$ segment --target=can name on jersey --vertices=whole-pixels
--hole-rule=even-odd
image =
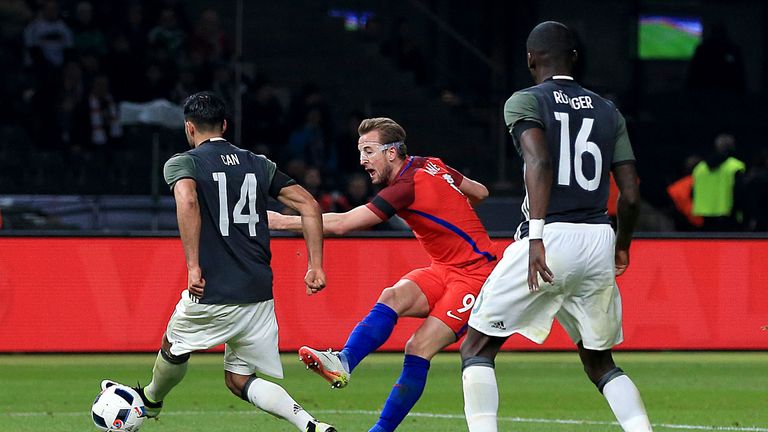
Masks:
[[[239,165],[240,163],[238,156],[235,154],[223,154],[221,155],[220,155],[222,162],[226,165],[230,166]]]
[[[586,95],[571,98],[561,90],[554,90],[553,94],[555,102],[561,104],[566,104],[570,105],[573,109],[577,110],[582,109],[594,109],[592,102],[591,97]]]

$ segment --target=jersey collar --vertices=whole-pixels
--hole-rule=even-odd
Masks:
[[[200,143],[200,145],[210,142],[217,142],[226,141],[224,138],[220,137],[212,137],[214,138],[210,138]]]
[[[398,178],[402,176],[412,164],[413,162],[413,156],[409,156],[408,162],[407,163],[397,176]]]
[[[572,76],[566,75],[554,75],[549,79],[556,80],[567,80],[574,81],[574,79]]]

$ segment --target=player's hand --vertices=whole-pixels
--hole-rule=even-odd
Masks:
[[[204,293],[204,289],[206,282],[202,275],[202,271],[200,267],[193,267],[188,270],[188,288],[189,293],[198,298],[202,298]]]
[[[554,282],[554,276],[552,272],[546,264],[546,256],[543,240],[529,240],[529,260],[528,283],[530,292],[535,292],[539,290],[539,276],[541,276],[542,280],[550,284]]]
[[[629,259],[629,250],[621,250],[617,249],[615,252],[615,264],[616,276],[620,276],[625,272],[629,265],[630,260]]]
[[[322,290],[326,285],[326,276],[322,268],[318,269],[314,269],[310,268],[305,276],[304,280],[305,282],[307,295],[311,295],[316,293]]]

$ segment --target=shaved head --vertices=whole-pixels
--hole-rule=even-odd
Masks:
[[[569,28],[561,23],[553,21],[547,21],[539,24],[530,32],[526,43],[528,55],[528,66],[536,82],[538,83],[551,76],[558,74],[570,75],[577,57],[576,50],[577,45],[575,36]]]
[[[539,54],[548,54],[553,57],[566,57],[571,55],[576,48],[576,41],[574,35],[568,27],[561,23],[553,21],[549,21],[538,24],[530,33],[527,40],[527,51]]]

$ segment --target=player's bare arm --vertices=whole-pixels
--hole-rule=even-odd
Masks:
[[[325,234],[343,235],[351,231],[362,230],[369,228],[384,221],[367,207],[363,205],[343,213],[326,213],[322,214],[323,228]],[[268,211],[269,224],[269,228],[273,230],[277,230],[300,231],[300,220],[299,216],[285,215],[276,212]]]
[[[185,254],[188,273],[188,289],[191,294],[199,298],[203,296],[205,283],[199,263],[199,251],[201,220],[199,205],[196,189],[196,182],[192,179],[186,178],[177,181],[173,188],[177,211],[177,217],[181,240]]]
[[[489,191],[482,183],[475,181],[465,176],[459,186],[459,190],[465,195],[466,195],[471,205],[475,207],[489,196]]]
[[[614,177],[619,190],[619,196],[617,206],[617,232],[615,253],[616,271],[617,276],[623,274],[626,270],[629,264],[629,250],[632,237],[639,213],[639,204],[640,200],[637,173],[634,163],[626,163],[615,166],[613,170]]]
[[[294,216],[298,223],[298,231],[302,231],[307,246],[308,258],[308,271],[305,277],[305,282],[308,296],[323,289],[326,284],[326,277],[322,266],[323,258],[322,254],[323,240],[323,222],[319,205],[309,192],[299,185],[293,185],[282,188],[277,198],[283,204],[299,212],[301,216]]]
[[[546,144],[546,138],[543,130],[539,128],[530,128],[522,133],[520,141],[525,163],[525,183],[529,200],[529,219],[545,219],[549,202],[553,174],[551,161]],[[546,263],[545,249],[543,239],[529,239],[529,270],[528,279],[529,291],[539,291],[539,276],[546,282],[550,283],[554,282],[554,276]]]

